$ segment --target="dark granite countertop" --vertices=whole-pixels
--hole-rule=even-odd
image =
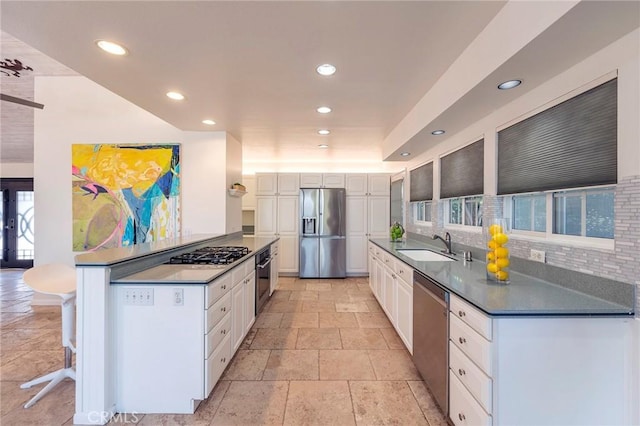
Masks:
[[[503,284],[487,280],[485,270],[486,263],[477,259],[467,263],[458,255],[456,261],[416,261],[402,254],[398,249],[430,249],[439,253],[440,248],[426,244],[420,241],[410,239],[400,242],[394,242],[384,239],[371,239],[373,243],[414,269],[434,280],[447,290],[455,294],[490,315],[519,316],[630,316],[634,314],[633,300],[629,300],[628,306],[567,288],[560,285],[528,276],[514,271],[510,271],[510,283]]]

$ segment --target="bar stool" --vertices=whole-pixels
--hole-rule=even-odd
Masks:
[[[22,390],[38,384],[50,381],[47,385],[25,404],[24,408],[29,408],[45,395],[64,379],[69,378],[75,380],[75,371],[72,367],[72,355],[76,350],[72,342],[72,337],[74,333],[74,309],[76,294],[76,272],[74,268],[65,264],[45,264],[28,269],[23,276],[24,283],[36,292],[58,296],[62,299],[61,303],[62,321],[62,344],[65,350],[65,362],[63,368],[30,381],[21,385]]]

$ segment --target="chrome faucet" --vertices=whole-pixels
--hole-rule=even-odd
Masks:
[[[449,232],[445,232],[445,237],[444,239],[440,236],[436,234],[432,235],[434,240],[438,239],[442,241],[445,244],[446,248],[445,254],[455,254],[452,252],[451,245],[451,236]]]

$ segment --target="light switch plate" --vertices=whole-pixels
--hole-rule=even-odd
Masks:
[[[538,262],[545,263],[546,261],[546,255],[545,251],[539,250],[531,249],[530,254],[530,260],[536,261]]]

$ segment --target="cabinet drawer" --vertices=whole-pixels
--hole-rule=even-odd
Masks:
[[[231,271],[232,279],[232,286],[234,286],[243,281],[249,271],[247,271],[247,267],[250,263],[246,261],[236,267]]]
[[[449,373],[450,383],[450,392],[449,415],[454,425],[459,426],[492,426],[492,417],[486,413],[455,375],[450,369]]]
[[[231,311],[231,293],[227,292],[221,299],[208,309],[206,310],[205,321],[205,331],[208,333],[225,315]]]
[[[232,285],[232,277],[230,273],[226,273],[207,285],[205,293],[206,304],[206,308],[208,308],[221,297],[231,289]]]
[[[471,305],[455,295],[451,295],[450,310],[455,316],[463,321],[483,336],[488,340],[492,340],[492,319]]]
[[[402,279],[407,283],[411,284],[413,281],[413,269],[405,264],[405,263],[396,259],[394,262],[394,269],[398,276]]]
[[[491,348],[491,343],[484,338],[455,316],[450,315],[450,340],[460,349],[479,367],[490,377],[492,377]]]
[[[227,335],[221,344],[217,347],[209,358],[205,360],[205,395],[208,397],[220,377],[231,359],[231,334],[227,334]]]
[[[231,312],[227,312],[226,314],[212,330],[207,333],[205,337],[206,339],[205,358],[208,358],[210,355],[220,343],[231,331]]]
[[[392,256],[388,253],[384,251],[381,254],[381,261],[382,259],[384,265],[392,271],[395,271],[395,266],[394,257]]]
[[[449,365],[451,370],[470,392],[480,404],[487,413],[492,414],[492,380],[485,374],[463,353],[456,346],[450,342],[450,354]]]

